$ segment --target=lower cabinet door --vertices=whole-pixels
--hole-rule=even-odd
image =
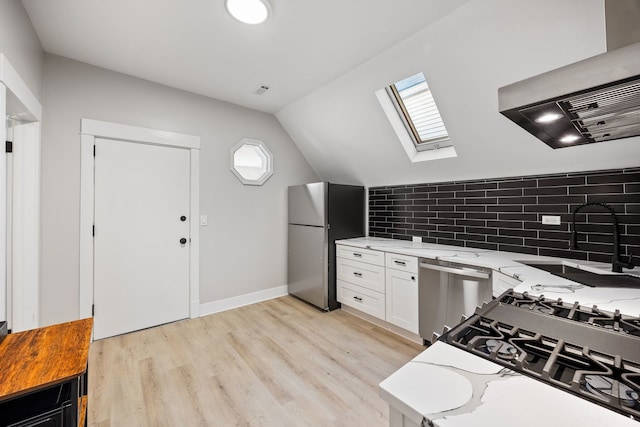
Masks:
[[[406,330],[417,334],[419,325],[418,316],[418,274],[386,268],[386,321]]]

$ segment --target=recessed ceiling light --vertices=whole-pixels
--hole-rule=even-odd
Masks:
[[[580,139],[580,136],[578,136],[574,134],[564,135],[559,141],[562,143],[566,143],[567,144],[572,143]]]
[[[269,17],[271,13],[271,8],[269,2],[266,0],[225,0],[225,7],[232,17],[243,23],[256,25],[265,22]]]
[[[562,116],[561,114],[557,113],[547,113],[542,115],[535,119],[536,122],[541,123],[549,123],[557,120],[561,118]]]

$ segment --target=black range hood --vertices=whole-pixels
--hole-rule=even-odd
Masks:
[[[640,42],[629,45],[498,89],[499,112],[553,148],[560,148],[577,145],[608,141],[640,135]]]

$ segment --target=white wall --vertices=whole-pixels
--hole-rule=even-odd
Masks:
[[[42,281],[41,318],[44,325],[76,318],[78,314],[78,296],[80,140],[79,131],[81,118],[89,118],[201,136],[201,213],[209,215],[209,226],[201,227],[200,302],[206,303],[275,287],[286,285],[286,186],[318,180],[316,175],[274,116],[142,80],[53,55],[45,55],[42,166]],[[262,186],[243,186],[229,170],[229,149],[244,137],[263,140],[274,156],[274,175]]]
[[[507,84],[603,52],[605,48],[604,8],[602,0],[473,0],[457,10],[329,84],[282,109],[275,114],[322,179],[340,182],[353,182],[371,186],[443,181],[636,166],[640,165],[640,138],[554,150],[521,129],[498,113],[497,88]],[[458,154],[456,158],[412,164],[408,159],[374,95],[374,91],[422,70],[432,89]]]
[[[29,18],[20,0],[1,0],[0,5],[0,53],[4,54],[37,99],[41,100],[41,82],[43,58],[43,52],[41,44]]]

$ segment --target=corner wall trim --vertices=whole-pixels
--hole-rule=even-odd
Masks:
[[[288,294],[288,287],[285,285],[264,290],[229,298],[205,303],[200,305],[200,316],[208,315],[248,305],[284,296]]]

